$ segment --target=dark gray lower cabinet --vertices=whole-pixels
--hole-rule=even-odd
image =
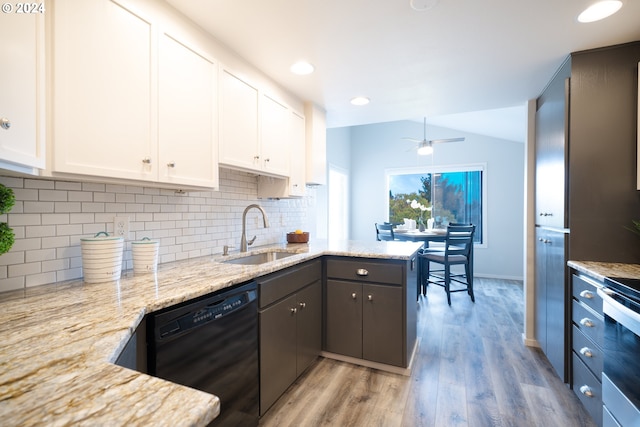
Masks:
[[[286,390],[311,364],[321,352],[322,340],[322,273],[320,260],[316,260],[257,279],[259,288],[260,370],[260,413],[262,416]]]
[[[381,285],[357,283],[335,280],[327,280],[327,333],[326,350],[335,353],[381,363],[398,366],[403,366],[402,288],[398,286]]]
[[[328,352],[379,363],[407,368],[416,337],[415,260],[406,261],[390,260],[378,260],[351,258],[329,258],[326,262],[327,271],[325,309],[325,343],[324,348]],[[411,284],[410,291],[406,285]]]

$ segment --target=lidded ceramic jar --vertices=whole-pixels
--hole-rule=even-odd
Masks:
[[[99,283],[112,281],[120,279],[121,273],[124,242],[124,238],[120,236],[110,236],[105,232],[99,232],[93,237],[85,238],[81,238],[81,245],[83,276],[85,283]]]
[[[132,242],[132,253],[134,274],[139,274],[152,273],[157,271],[157,267],[159,251],[159,242],[150,240],[147,236],[141,240]]]

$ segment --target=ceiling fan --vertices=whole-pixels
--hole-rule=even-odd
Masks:
[[[465,141],[465,137],[441,139],[426,140],[426,116],[424,119],[424,131],[422,140],[407,137],[401,138],[403,139],[413,141],[418,143],[415,148],[419,155],[428,155],[433,153],[433,144],[439,143],[456,142]]]

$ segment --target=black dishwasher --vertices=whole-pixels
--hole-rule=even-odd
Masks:
[[[258,424],[259,408],[259,390],[257,288],[255,282],[249,282],[152,313],[149,317],[149,353],[148,367],[149,374],[180,384],[211,393],[219,397],[221,402],[220,415],[213,421],[212,426],[249,426]]]

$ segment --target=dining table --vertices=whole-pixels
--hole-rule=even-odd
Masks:
[[[445,229],[427,229],[424,231],[420,231],[416,229],[407,230],[395,228],[394,231],[394,236],[396,240],[419,242],[423,242],[423,247],[427,248],[431,242],[445,242],[447,230]]]

